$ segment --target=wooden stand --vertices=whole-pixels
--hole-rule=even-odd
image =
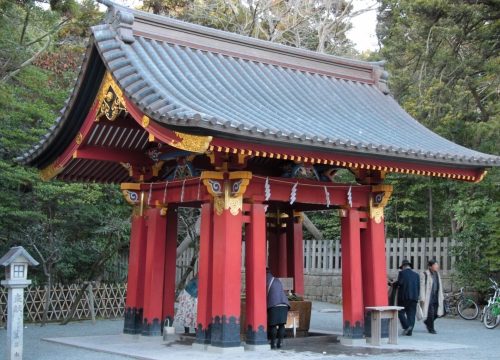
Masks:
[[[382,306],[380,307],[366,307],[366,310],[371,311],[371,337],[369,343],[372,345],[380,346],[381,342],[381,319],[389,319],[389,344],[398,344],[398,311],[404,309],[403,307],[395,306]]]

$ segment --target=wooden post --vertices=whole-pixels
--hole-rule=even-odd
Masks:
[[[169,206],[166,211],[166,221],[167,225],[166,234],[165,257],[163,296],[163,300],[162,319],[164,323],[168,320],[171,327],[174,319],[175,292],[176,288],[175,284],[176,274],[177,242],[178,216],[177,207],[173,206]]]
[[[264,345],[267,347],[267,317],[266,294],[266,222],[264,205],[257,203],[251,204],[250,215],[250,222],[246,226],[245,256],[246,270],[245,274],[246,278],[246,343],[252,350],[255,346]]]
[[[198,298],[197,321],[197,328],[195,346],[204,346],[210,343],[210,336],[212,317],[212,289],[213,243],[213,219],[212,204],[208,203],[204,203],[201,207],[200,240],[198,287]]]
[[[147,220],[148,226],[147,237],[145,285],[144,290],[144,305],[142,335],[149,336],[157,336],[161,335],[161,329],[163,302],[164,272],[166,233],[166,216],[162,215],[162,209],[158,208],[152,208],[147,211]]]
[[[241,208],[238,212],[225,207],[221,209],[214,209],[213,222],[213,254],[217,257],[217,261],[213,261],[212,268],[212,312],[211,335],[211,346],[220,348],[235,347],[240,347],[241,343],[240,336],[240,314],[241,280],[241,258],[242,236],[242,212]],[[226,182],[225,187],[230,186]]]
[[[144,216],[136,215],[132,215],[131,228],[128,271],[127,290],[125,312],[124,327],[123,332],[127,334],[137,334],[142,332],[144,293],[145,267],[145,262],[147,238],[147,230]]]
[[[293,291],[297,294],[304,295],[304,267],[303,238],[302,219],[299,213],[295,215],[292,210],[288,223],[287,224],[287,276],[294,278]]]
[[[360,231],[360,219],[359,212],[354,209],[342,209],[341,225],[342,263],[342,287],[343,309],[343,336],[341,340],[341,344],[351,345],[357,342],[363,338],[364,330],[364,318],[363,295],[361,264]]]

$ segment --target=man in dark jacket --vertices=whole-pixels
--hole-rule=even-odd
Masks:
[[[404,330],[403,334],[411,337],[415,322],[416,310],[419,297],[420,283],[419,275],[412,270],[412,265],[409,261],[405,259],[400,266],[401,272],[400,270],[396,284],[398,290],[397,301],[399,306],[405,307],[404,309],[399,311],[399,319]]]

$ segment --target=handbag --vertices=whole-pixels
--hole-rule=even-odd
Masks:
[[[163,334],[163,340],[166,341],[168,336],[168,335],[172,335],[175,334],[175,328],[171,322],[169,318],[168,317],[165,321],[164,325]]]
[[[416,319],[419,321],[423,320],[423,312],[422,308],[419,301],[418,303],[417,301],[416,312]]]

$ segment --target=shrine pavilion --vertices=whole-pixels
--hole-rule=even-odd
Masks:
[[[276,277],[292,277],[294,293],[304,294],[302,211],[336,209],[341,218],[343,339],[347,343],[364,337],[365,307],[387,305],[384,210],[393,189],[383,181],[388,173],[412,174],[479,183],[489,167],[500,165],[500,157],[474,151],[448,141],[424,127],[403,110],[389,93],[386,73],[381,64],[336,57],[220,31],[119,6],[107,0],[99,0],[109,8],[104,23],[91,28],[91,36],[76,84],[56,123],[39,143],[17,160],[40,169],[43,179],[120,184],[125,199],[133,208],[124,333],[160,336],[163,322],[174,317],[177,232],[177,207],[201,208],[197,345],[215,348],[241,347],[240,320],[242,243],[245,247],[246,345],[266,345],[266,264]],[[356,184],[335,183],[338,169],[347,169],[355,175]]]

